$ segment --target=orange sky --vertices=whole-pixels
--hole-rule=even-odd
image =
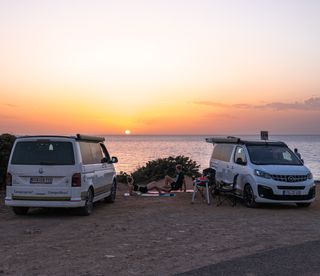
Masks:
[[[277,1],[228,0],[224,1],[145,1],[86,1],[45,1],[31,0],[27,1],[0,1],[0,133],[29,134],[72,134],[77,133],[102,134],[123,134],[127,128],[134,134],[254,134],[266,129],[273,133],[285,134],[296,133],[320,134],[317,119],[320,114],[320,35],[320,4],[316,1],[281,0]]]

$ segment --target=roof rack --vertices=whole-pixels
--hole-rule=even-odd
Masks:
[[[76,136],[76,140],[87,141],[100,142],[104,142],[105,140],[105,138],[104,137],[92,136],[85,135],[81,134],[77,134]]]
[[[84,141],[99,142],[103,142],[105,141],[105,137],[91,136],[80,134],[75,135],[77,136],[73,136],[55,135],[30,135],[20,136],[16,137],[19,139],[23,138],[37,138],[41,139],[50,138],[69,138]]]
[[[242,142],[240,138],[232,136],[227,136],[229,137],[212,137],[206,138],[206,142],[211,143],[232,143],[232,144],[236,143],[240,143]]]
[[[276,146],[287,146],[286,143],[279,141],[269,141],[265,140],[255,141],[243,140],[237,137],[229,136],[227,137],[212,137],[206,138],[206,142],[214,144],[220,144],[218,143],[229,144],[235,144],[250,145],[252,146],[257,145]]]

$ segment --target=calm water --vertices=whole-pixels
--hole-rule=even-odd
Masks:
[[[118,172],[123,171],[130,173],[140,166],[151,160],[164,157],[182,155],[187,156],[196,161],[201,167],[201,169],[207,168],[212,150],[212,144],[206,143],[205,138],[211,136],[136,136],[130,135],[128,136],[106,136],[106,141],[110,154],[119,158],[119,162],[116,166]],[[306,164],[311,170],[316,179],[320,179],[320,135],[296,135],[282,136],[269,136],[270,140],[284,141],[291,149],[298,148]],[[261,136],[238,136],[244,139],[259,139]]]

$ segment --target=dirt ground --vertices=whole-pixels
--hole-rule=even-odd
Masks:
[[[0,205],[0,275],[171,275],[232,259],[238,257],[315,240],[319,240],[320,218],[320,204],[318,199],[308,208],[298,208],[292,205],[264,205],[254,209],[246,208],[239,200],[234,208],[226,202],[221,206],[217,207],[214,201],[209,207],[201,198],[197,198],[195,203],[191,204],[191,193],[179,193],[174,197],[145,197],[137,196],[125,197],[126,186],[120,183],[115,204],[95,203],[93,215],[86,217],[78,216],[74,210],[58,209],[34,209],[26,216],[21,217],[15,216],[11,210],[3,204],[3,194]]]

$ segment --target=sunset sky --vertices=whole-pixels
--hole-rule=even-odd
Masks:
[[[36,0],[0,0],[0,133],[27,134],[124,134],[125,130],[131,130],[131,134],[257,134],[263,129],[275,134],[320,134],[320,1],[316,0],[142,0]]]

